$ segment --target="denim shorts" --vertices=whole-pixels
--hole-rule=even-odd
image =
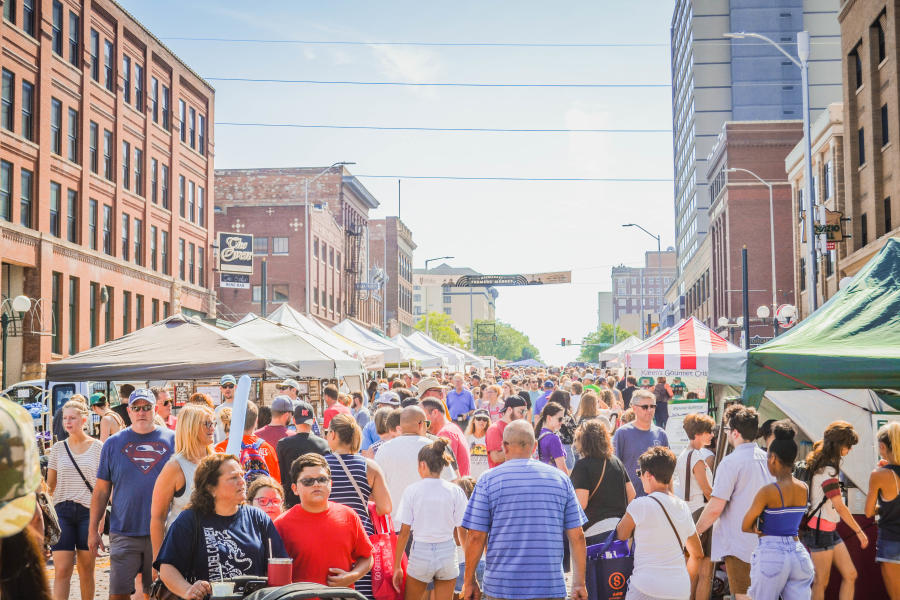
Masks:
[[[881,539],[880,534],[876,542],[876,562],[891,563],[900,564],[900,541]]]
[[[430,582],[436,579],[441,581],[456,580],[459,574],[455,543],[452,539],[447,541],[438,543],[429,543],[414,541],[408,558],[407,575],[419,581]]]
[[[794,540],[792,536],[764,536],[759,539],[758,545],[752,556],[750,572],[751,585],[746,593],[755,600],[808,600],[814,576],[814,567],[809,554],[801,542]]]
[[[800,532],[799,539],[805,545],[810,553],[832,550],[838,545],[844,543],[837,531],[826,531],[811,529],[805,529]]]
[[[54,551],[87,551],[89,546],[87,542],[89,529],[90,513],[88,508],[78,503],[71,501],[64,501],[54,505],[61,530],[59,541],[50,549]]]
[[[482,558],[476,566],[476,580],[480,588],[483,588],[483,583],[484,573],[486,566],[486,561]],[[463,588],[465,575],[465,563],[459,563],[459,573],[454,591],[457,593],[461,593]]]

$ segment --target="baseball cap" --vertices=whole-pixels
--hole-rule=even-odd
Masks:
[[[554,388],[555,384],[551,380],[547,380],[543,383],[543,387],[546,389]]]
[[[433,377],[429,377],[421,380],[418,385],[419,394],[418,396],[420,400],[427,391],[433,389],[439,389],[444,390],[448,388],[441,384],[439,380]]]
[[[271,411],[283,413],[292,412],[294,406],[291,398],[285,395],[276,395],[274,398],[270,407]]]
[[[220,380],[220,386],[228,384],[236,385],[236,380],[234,376],[230,374],[225,374],[227,375],[222,376]]]
[[[527,405],[524,399],[517,395],[507,397],[504,403],[502,411],[503,412],[510,408],[522,407],[526,407]]]
[[[385,391],[380,394],[376,401],[376,404],[386,404],[392,406],[400,406],[400,399],[399,395],[395,392],[389,391]]]
[[[98,392],[90,395],[89,402],[90,406],[93,406],[105,403],[107,399],[103,393]]]
[[[389,390],[389,385],[385,382],[380,382],[376,388],[380,391],[385,391]]]
[[[304,423],[312,421],[315,419],[313,409],[311,405],[304,401],[298,401],[294,407],[293,412],[293,418],[296,423]]]
[[[39,459],[31,416],[25,409],[6,399],[0,399],[0,435],[4,440],[4,451],[0,460],[0,538],[10,537],[22,531],[31,521],[35,514],[36,498],[34,493],[39,487],[41,480]]]
[[[128,405],[130,406],[134,403],[139,400],[144,400],[152,404],[156,404],[156,399],[154,395],[151,390],[144,388],[134,390],[130,395],[128,401]]]
[[[593,381],[594,380],[594,376],[593,375],[589,373],[585,373],[582,377],[582,380],[586,381],[589,380]]]
[[[289,387],[294,389],[300,392],[300,385],[296,380],[291,378],[287,378],[282,381],[279,385],[279,387]]]
[[[473,412],[472,418],[483,418],[490,419],[490,414],[488,410],[484,409],[478,409]]]

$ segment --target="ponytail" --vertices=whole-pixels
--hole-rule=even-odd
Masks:
[[[450,442],[447,438],[441,437],[430,444],[421,448],[418,453],[418,461],[425,463],[428,469],[431,474],[439,475],[444,467],[451,464],[451,460],[446,451]]]
[[[548,401],[542,410],[535,426],[535,439],[538,439],[547,417],[551,417],[565,411],[563,406],[555,402]]]

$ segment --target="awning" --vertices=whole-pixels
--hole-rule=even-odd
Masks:
[[[706,377],[708,373],[710,354],[741,351],[740,349],[712,330],[696,318],[691,317],[648,342],[626,353],[626,365],[647,375],[682,376]]]
[[[350,320],[346,319],[331,329],[337,333],[349,339],[354,342],[383,353],[385,364],[390,365],[396,365],[410,362],[413,358],[408,351],[402,348],[387,338],[381,337]]]
[[[395,343],[404,348],[414,356],[414,360],[423,368],[444,368],[446,365],[446,360],[441,356],[434,352],[432,352],[418,346],[412,341],[400,334],[390,339]]]
[[[463,354],[456,349],[440,343],[420,331],[414,331],[407,337],[417,345],[437,353],[446,358],[447,362],[447,368],[456,371],[462,371],[465,367],[465,358]]]

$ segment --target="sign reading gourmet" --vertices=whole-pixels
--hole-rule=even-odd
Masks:
[[[253,270],[253,234],[218,232],[218,268],[221,273],[240,273],[251,274]]]

